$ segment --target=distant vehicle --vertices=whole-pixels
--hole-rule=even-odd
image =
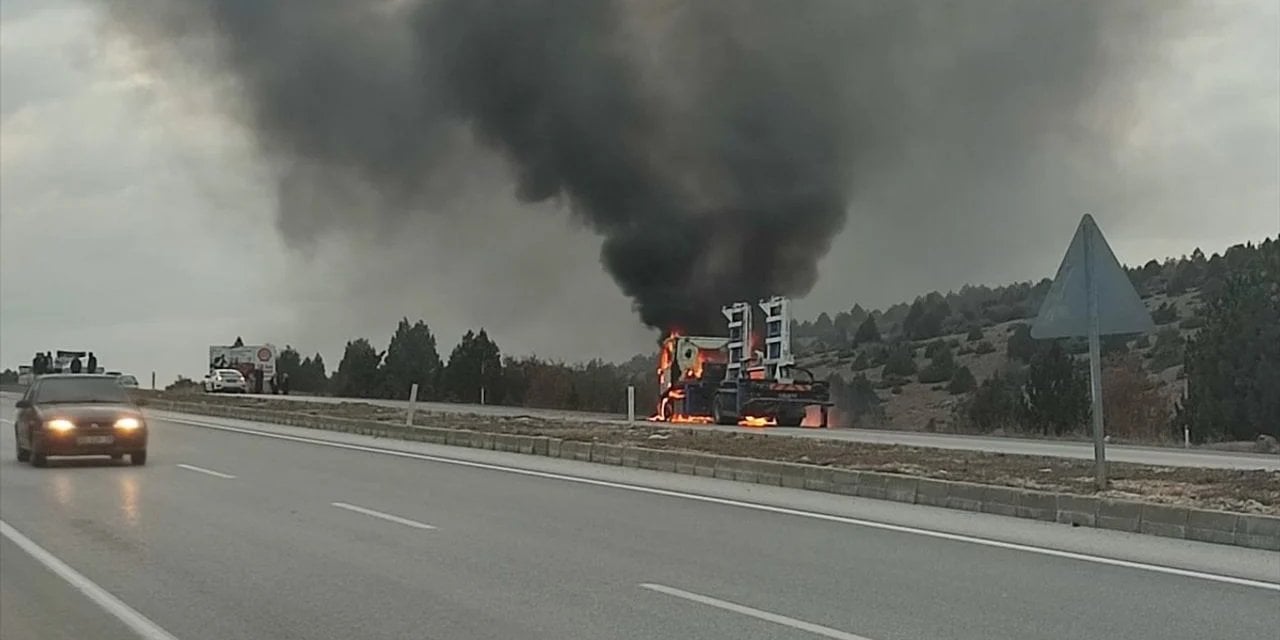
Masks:
[[[246,379],[246,390],[253,393],[275,393],[272,383],[276,376],[276,368],[277,350],[275,345],[267,344],[229,346],[209,345],[208,370],[236,369]]]
[[[127,388],[139,388],[139,383],[135,376],[127,374],[116,374],[117,383],[121,386]]]
[[[143,414],[113,376],[87,374],[49,374],[37,378],[16,405],[18,410],[14,426],[18,460],[39,467],[47,466],[48,456],[78,456],[107,455],[116,461],[128,454],[133,465],[144,465],[147,458],[148,433]]]
[[[795,366],[791,348],[789,298],[775,296],[753,304],[739,302],[722,308],[722,314],[728,321],[728,337],[682,335],[673,331],[662,341],[659,357],[659,405],[654,420],[698,424],[714,423],[724,425],[800,427],[804,424],[811,408],[815,408],[815,427],[828,428],[829,409],[833,405],[827,383],[815,379],[811,372]],[[754,316],[763,311],[764,332],[753,332]]]
[[[233,369],[213,369],[203,379],[203,388],[205,392],[210,393],[228,392],[233,393],[247,393],[247,380],[240,371]]]

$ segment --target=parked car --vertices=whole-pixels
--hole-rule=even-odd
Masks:
[[[205,377],[203,383],[204,391],[208,393],[245,393],[247,389],[247,382],[242,373],[234,369],[216,369],[210,371]]]
[[[127,374],[120,374],[116,376],[117,383],[121,386],[127,388],[139,388],[139,383],[135,376]]]

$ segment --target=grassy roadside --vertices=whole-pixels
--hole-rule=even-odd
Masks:
[[[1152,466],[1120,463],[1109,464],[1112,488],[1100,493],[1092,488],[1092,461],[1059,458],[873,444],[804,438],[783,438],[745,432],[726,432],[642,424],[631,427],[579,422],[562,422],[527,416],[503,417],[418,412],[414,423],[426,426],[620,444],[657,449],[691,451],[749,458],[800,463],[1021,488],[1142,501],[1235,512],[1280,515],[1280,472]],[[335,404],[184,394],[156,394],[173,401],[232,405],[257,409],[403,424],[404,412],[398,409],[356,402]]]

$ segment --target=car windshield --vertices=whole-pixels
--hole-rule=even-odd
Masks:
[[[86,377],[48,378],[41,381],[35,391],[34,402],[43,404],[58,403],[92,403],[96,402],[117,403],[129,403],[128,396],[115,380],[107,377]]]

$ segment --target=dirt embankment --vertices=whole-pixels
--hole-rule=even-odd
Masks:
[[[1013,487],[1140,500],[1230,511],[1280,515],[1280,472],[1152,466],[1120,463],[1109,464],[1111,488],[1103,493],[1093,490],[1092,461],[1058,458],[783,437],[744,432],[725,432],[696,427],[671,429],[665,425],[641,424],[627,428],[612,424],[553,421],[529,416],[503,417],[418,412],[414,423],[425,426],[551,437],[579,441],[589,441],[820,465]],[[273,411],[297,412],[342,418],[403,423],[403,410],[364,403],[320,403],[228,397],[212,397],[201,394],[155,394],[173,401],[227,404]]]

